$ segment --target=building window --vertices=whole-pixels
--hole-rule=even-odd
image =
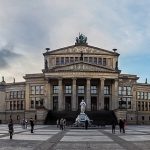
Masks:
[[[70,57],[70,63],[74,63],[74,57]]]
[[[111,93],[110,94],[111,89],[110,91],[110,85],[106,85],[108,86],[104,86],[104,95],[110,95]]]
[[[57,65],[61,64],[59,62],[59,57],[56,57],[56,65]]]
[[[65,86],[65,92],[66,94],[70,94],[72,90],[71,87],[72,86]]]
[[[144,99],[144,92],[141,92],[141,99]]]
[[[88,57],[84,57],[84,62],[88,62]]]
[[[148,98],[148,93],[146,92],[144,92],[144,99],[147,100]]]
[[[69,57],[65,57],[65,64],[68,64],[69,62]]]
[[[148,98],[150,101],[150,93],[148,93]]]
[[[96,94],[97,92],[97,86],[91,86],[91,94]]]
[[[53,98],[53,110],[56,111],[58,110],[58,98],[59,97],[55,96]]]
[[[94,57],[94,64],[97,64],[97,59],[98,58]]]
[[[140,92],[137,92],[137,99],[140,99]]]
[[[34,106],[34,103],[35,101],[33,97],[31,100],[30,106],[33,110]]]
[[[103,58],[103,65],[106,66],[106,58]]]
[[[84,86],[78,86],[78,93],[80,94],[84,94]]]
[[[102,58],[98,58],[98,64],[101,65],[102,65]]]
[[[93,63],[93,58],[91,57],[89,57],[89,63]]]
[[[13,106],[12,108],[13,104],[12,106],[12,101],[10,101],[10,110],[12,110]]]
[[[16,110],[16,101],[14,101],[13,104],[13,110]]]
[[[123,88],[122,95],[126,96],[131,95],[131,87],[129,86],[124,86]]]
[[[64,63],[64,57],[61,57],[61,65],[65,64]]]
[[[55,85],[53,87],[53,92],[54,94],[58,94],[59,90],[59,86]]]
[[[75,62],[78,62],[79,58],[77,57],[75,57]]]
[[[35,86],[31,86],[31,94],[35,95]]]
[[[44,86],[42,85],[38,85],[36,86],[31,86],[31,94],[34,95],[44,94]],[[21,93],[22,95],[23,98],[25,93]]]
[[[13,99],[13,91],[11,91],[10,94],[10,99]]]
[[[143,117],[145,116],[142,116],[142,120],[143,122],[145,118]]]
[[[119,95],[122,95],[122,87],[119,87]]]

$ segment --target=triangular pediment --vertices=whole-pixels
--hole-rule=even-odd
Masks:
[[[115,70],[108,68],[106,68],[102,66],[92,65],[87,63],[81,62],[73,64],[63,66],[59,66],[55,67],[52,69],[50,70],[53,71],[86,71],[101,72],[117,72]]]
[[[56,54],[72,54],[81,53],[81,51],[85,54],[95,54],[110,55],[118,55],[118,53],[115,53],[112,51],[107,50],[92,46],[88,45],[81,45],[75,46],[77,45],[74,45],[70,46],[54,50],[50,51],[44,54],[46,55],[53,54],[53,55]]]

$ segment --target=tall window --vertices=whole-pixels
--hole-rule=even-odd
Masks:
[[[56,111],[58,110],[58,98],[59,97],[55,96],[53,98],[53,110]]]
[[[98,64],[101,65],[102,65],[102,58],[98,58]]]
[[[59,86],[58,85],[54,85],[53,88],[53,92],[54,94],[58,94],[59,90]]]
[[[65,64],[64,63],[64,57],[61,57],[61,65]]]
[[[65,57],[65,64],[68,64],[69,62],[69,57]]]
[[[31,98],[30,105],[31,108],[34,108],[35,99],[33,98]]]
[[[94,57],[94,64],[97,64],[97,59],[98,58]]]
[[[88,57],[84,57],[84,62],[88,62]]]
[[[110,85],[106,85],[105,87],[104,85],[104,94],[106,95],[110,95],[111,94],[110,90],[111,92],[110,87]]]
[[[84,86],[78,86],[78,93],[80,94],[84,94]]]
[[[56,65],[57,65],[61,64],[59,62],[59,57],[56,57]]]
[[[73,63],[74,61],[74,57],[70,57],[70,63]]]
[[[103,58],[103,65],[106,66],[106,58]]]
[[[72,86],[68,85],[66,86],[65,87],[65,92],[66,94],[70,94],[72,90],[71,91],[71,87]]]
[[[91,57],[89,57],[89,63],[93,63],[93,58]]]
[[[91,86],[91,94],[96,94],[97,92],[97,86]]]

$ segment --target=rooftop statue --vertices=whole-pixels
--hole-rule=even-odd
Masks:
[[[87,37],[81,33],[81,35],[79,32],[79,37],[76,37],[76,44],[88,44],[86,43],[87,41]]]

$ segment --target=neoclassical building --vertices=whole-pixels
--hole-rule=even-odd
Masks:
[[[84,99],[86,103],[86,111],[89,112],[114,111],[117,117],[126,119],[129,124],[149,124],[150,120],[150,86],[147,82],[143,83],[139,83],[136,81],[140,78],[136,76],[138,75],[122,74],[118,67],[118,59],[119,55],[116,48],[111,51],[96,47],[87,44],[87,38],[81,34],[76,39],[75,45],[70,46],[54,50],[50,50],[46,47],[46,51],[43,55],[45,64],[41,73],[31,74],[27,74],[24,76],[25,82],[20,82],[6,83],[3,78],[0,84],[0,120],[3,122],[7,122],[11,116],[15,122],[19,122],[23,118],[34,118],[38,123],[43,123],[49,111],[56,112],[74,112],[80,109],[79,105],[82,99]]]

